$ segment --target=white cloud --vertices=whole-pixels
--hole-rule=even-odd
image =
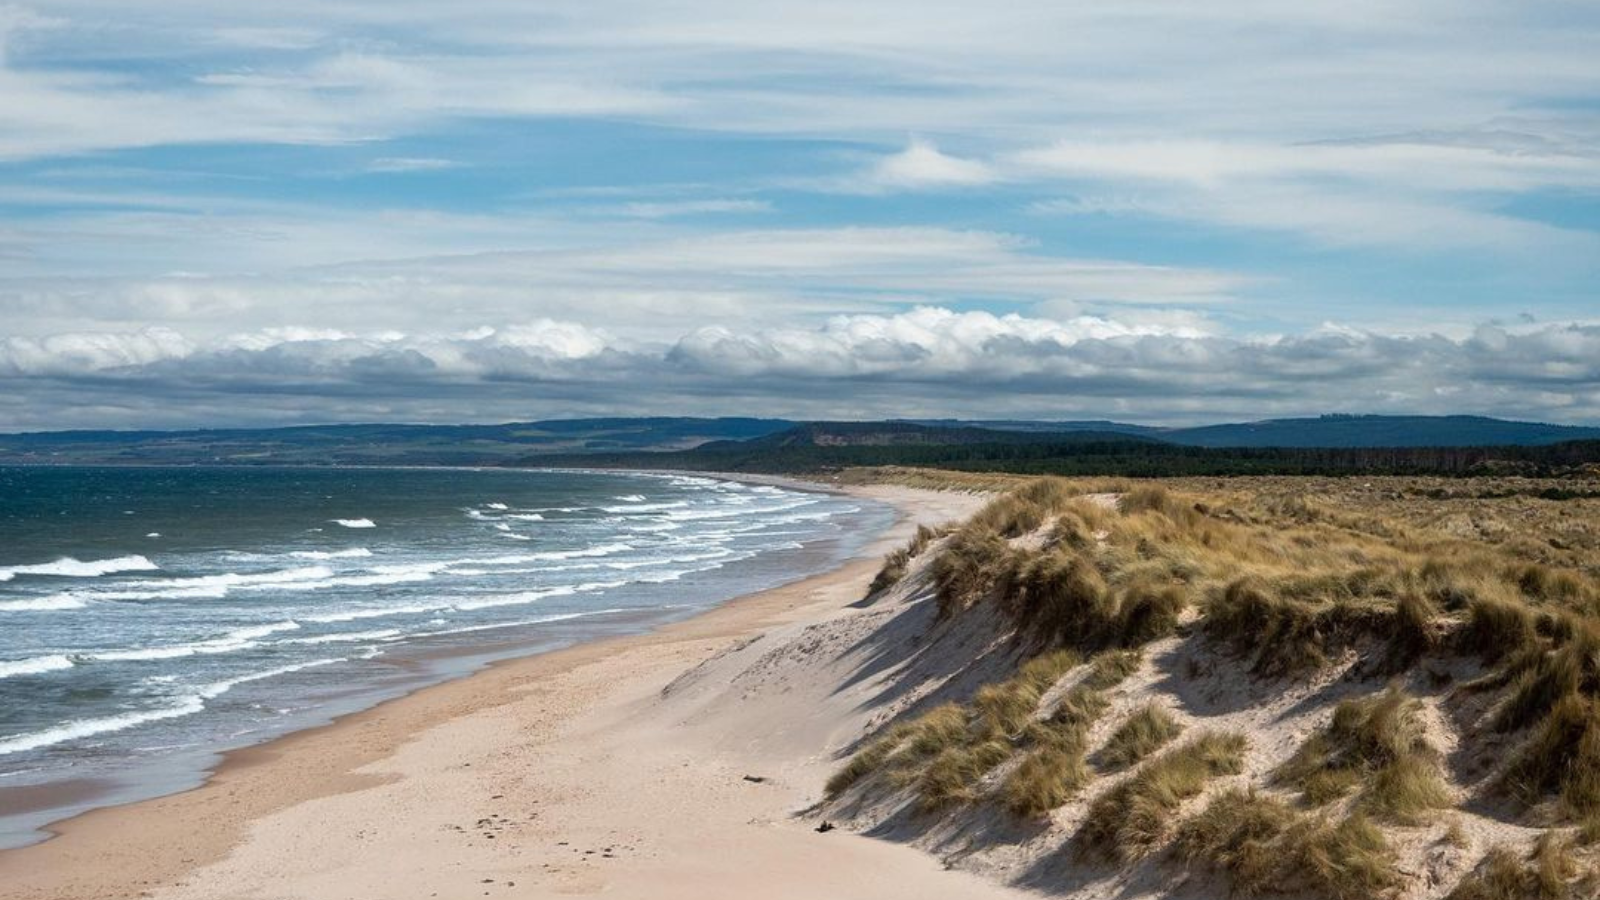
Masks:
[[[904,150],[880,160],[872,169],[867,178],[867,184],[873,187],[894,189],[945,188],[982,186],[994,182],[998,176],[989,166],[979,161],[960,158],[943,153],[930,142],[922,139],[912,139]]]
[[[896,314],[838,316],[815,327],[699,326],[666,341],[632,340],[571,321],[536,320],[459,332],[343,332],[289,328],[198,340],[157,329],[118,334],[69,334],[0,341],[0,394],[51,399],[59,408],[15,408],[17,426],[74,424],[73,409],[94,408],[104,424],[229,423],[295,416],[304,421],[398,415],[411,419],[507,418],[603,410],[618,413],[752,413],[844,418],[929,414],[1055,417],[1115,415],[1148,420],[1243,417],[1324,412],[1470,412],[1600,423],[1600,325],[1482,326],[1466,337],[1391,337],[1337,324],[1299,334],[1238,338],[1189,324],[1134,323],[1100,315],[1055,319],[924,307]]]

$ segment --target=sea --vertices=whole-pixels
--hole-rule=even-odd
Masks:
[[[739,596],[822,571],[849,557],[894,517],[889,507],[852,497],[696,475],[543,470],[213,467],[0,467],[0,848],[40,840],[41,825],[95,807],[193,787],[222,752],[313,725],[504,659],[659,626]]]

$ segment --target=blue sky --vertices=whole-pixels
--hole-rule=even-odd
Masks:
[[[255,9],[191,0],[64,0],[0,8],[0,430],[371,420],[456,421],[619,413],[1018,416],[1193,422],[1330,412],[1475,413],[1600,424],[1600,7],[1580,2],[1354,2],[1312,10],[1275,2],[973,3],[457,2],[280,2]]]

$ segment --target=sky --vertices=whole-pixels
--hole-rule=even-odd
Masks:
[[[1074,2],[570,0],[283,0],[257,5],[194,0],[0,0],[0,431],[302,424],[341,421],[480,422],[619,414],[1090,419],[1186,424],[1340,412],[1485,415],[1600,425],[1600,4],[1585,0],[1358,0],[1322,5],[1260,0]]]

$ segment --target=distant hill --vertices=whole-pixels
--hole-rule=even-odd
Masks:
[[[0,435],[0,463],[90,464],[491,465],[532,454],[618,451],[663,451],[689,449],[710,441],[750,439],[794,427],[794,422],[776,419],[655,417],[651,418],[600,418],[473,425],[366,424],[182,431],[77,431]]]
[[[1154,438],[1163,438],[1169,429],[1163,427],[1123,423],[1107,420],[1067,420],[1059,421],[1037,420],[972,420],[950,419],[913,419],[905,421],[926,426],[948,428],[978,428],[990,430],[1044,433],[1057,433],[1099,432],[1106,434],[1130,435]]]
[[[1044,429],[998,429],[966,424],[956,425],[926,424],[904,421],[882,422],[810,422],[741,443],[740,448],[883,446],[956,446],[986,444],[1043,443],[1063,444],[1101,442],[1144,441],[1150,438],[1111,431],[1079,431],[1061,432]],[[725,442],[703,446],[709,452],[721,449]]]
[[[794,464],[823,461],[829,450],[856,450],[844,456],[856,461],[899,459],[930,464],[1031,459],[1062,452],[1077,458],[1184,457],[1154,449],[1327,450],[1538,447],[1600,439],[1600,428],[1552,425],[1469,416],[1426,417],[1341,415],[1171,429],[1106,421],[965,420],[953,419],[800,422],[766,418],[620,417],[519,422],[488,425],[365,424],[181,431],[77,431],[0,435],[0,463],[65,464],[495,465],[532,464],[547,457],[578,465],[592,455],[609,454],[612,465],[630,456],[701,450],[697,458],[771,465],[777,451]]]
[[[1600,439],[1600,428],[1513,421],[1475,416],[1415,416],[1331,415],[1314,418],[1298,418],[1164,430],[1155,433],[1162,439],[1175,443],[1204,447],[1248,447],[1327,448],[1531,446]]]
[[[1317,417],[1291,418],[1191,427],[1159,427],[1100,420],[1075,421],[922,419],[908,421],[926,426],[1062,434],[1086,432],[1134,435],[1190,446],[1209,447],[1367,448],[1396,447],[1533,446],[1600,438],[1600,428],[1513,421],[1477,416],[1437,416],[1331,415]]]

